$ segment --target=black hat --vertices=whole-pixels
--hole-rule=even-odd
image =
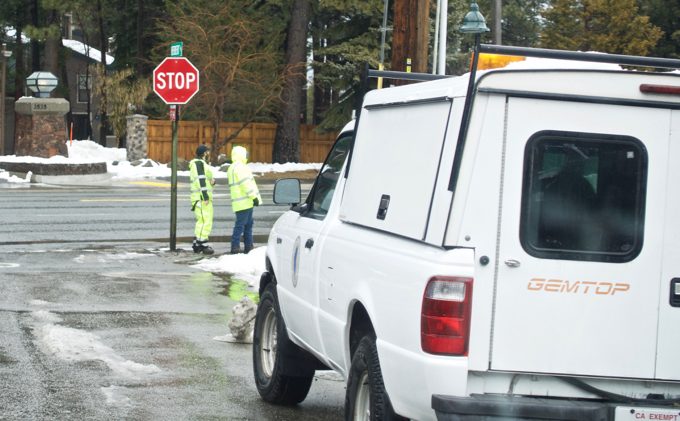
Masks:
[[[196,150],[196,155],[197,157],[201,157],[207,152],[210,150],[209,147],[204,144],[202,144],[198,146]]]

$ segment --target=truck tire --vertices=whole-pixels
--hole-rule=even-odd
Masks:
[[[345,401],[345,421],[372,421],[407,420],[395,414],[385,390],[375,341],[375,335],[371,333],[364,336],[360,341],[351,362]]]
[[[281,316],[276,295],[275,283],[270,283],[262,293],[256,314],[253,339],[253,367],[256,386],[261,398],[267,402],[280,405],[292,405],[302,402],[306,397],[310,389],[315,371],[304,368],[298,369],[294,366],[299,363],[293,358],[284,354],[284,350],[290,350],[298,347],[288,339],[284,322]]]

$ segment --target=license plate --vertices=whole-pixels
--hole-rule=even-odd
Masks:
[[[627,407],[617,406],[615,412],[615,421],[632,421],[643,420],[647,421],[651,420],[656,421],[680,421],[680,408],[676,409],[653,408],[641,407]]]

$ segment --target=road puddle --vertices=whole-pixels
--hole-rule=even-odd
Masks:
[[[239,279],[230,274],[218,273],[220,274],[214,274],[215,278],[220,280],[221,285],[218,294],[229,297],[231,299],[237,302],[246,296],[252,300],[256,305],[259,301],[259,295],[246,281]]]

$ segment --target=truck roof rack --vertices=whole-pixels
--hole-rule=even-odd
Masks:
[[[368,69],[368,78],[381,78],[400,80],[423,81],[428,81],[444,79],[454,77],[450,75],[440,75],[425,73],[414,73],[410,72],[378,70]]]

